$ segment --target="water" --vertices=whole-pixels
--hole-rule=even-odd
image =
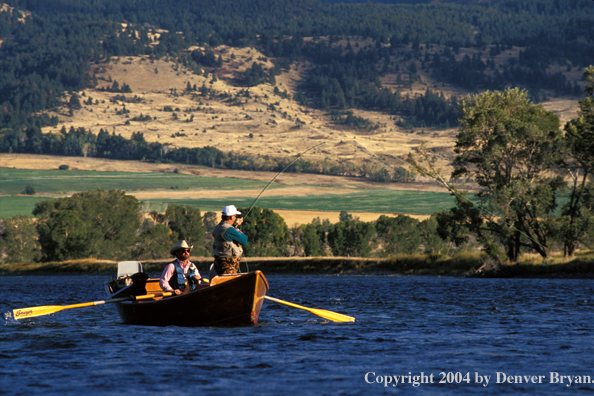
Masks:
[[[592,324],[594,320],[592,280],[562,279],[467,279],[442,277],[352,276],[293,276],[269,275],[271,296],[303,305],[342,313],[357,317],[357,323],[330,323],[308,312],[265,301],[259,325],[252,327],[212,328],[147,327],[122,325],[114,306],[108,305],[63,311],[53,315],[12,323],[0,322],[0,395],[317,395],[409,394],[414,395],[584,394],[594,392],[594,384],[551,383],[551,372],[594,380]],[[101,286],[106,276],[50,276],[46,277],[0,277],[0,310],[41,305],[60,305],[105,299]],[[497,383],[497,372],[512,376],[534,376],[535,383]],[[411,378],[395,386],[376,383],[411,373]],[[424,383],[413,386],[415,376]],[[488,386],[484,387],[486,376],[491,376]]]

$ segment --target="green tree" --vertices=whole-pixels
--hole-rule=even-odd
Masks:
[[[200,210],[196,207],[173,204],[169,205],[165,213],[165,217],[168,227],[174,232],[174,239],[187,241],[189,245],[194,245],[195,249],[192,254],[208,254],[203,247],[205,235],[205,229]]]
[[[578,117],[565,125],[565,154],[562,167],[571,179],[569,201],[562,208],[562,215],[559,220],[560,238],[563,243],[565,256],[573,256],[579,241],[585,242],[589,238],[588,234],[594,223],[593,211],[594,207],[594,184],[590,181],[594,164],[594,66],[590,66],[585,71],[584,75],[587,82],[586,91],[587,97],[579,101]]]
[[[324,256],[325,233],[324,228],[320,223],[311,223],[304,225],[300,226],[301,231],[300,236],[300,240],[303,247],[304,255],[308,257],[315,256]]]
[[[382,256],[386,256],[396,254],[412,254],[418,252],[419,246],[421,242],[421,235],[418,220],[405,215],[401,215],[397,217],[390,217],[383,215],[377,220],[375,227],[378,237],[382,244],[383,248]]]
[[[550,255],[550,239],[554,234],[554,212],[557,206],[556,194],[565,186],[562,178],[554,173],[560,157],[561,135],[557,116],[530,102],[525,91],[517,89],[510,89],[503,92],[491,92],[468,96],[460,102],[461,115],[460,128],[455,147],[456,154],[452,178],[472,178],[479,188],[474,201],[469,200],[464,192],[459,191],[445,180],[424,147],[418,151],[425,165],[420,165],[413,156],[409,157],[409,162],[416,171],[442,182],[456,197],[456,208],[448,214],[441,214],[438,218],[442,230],[449,228],[457,231],[451,237],[462,238],[464,228],[472,232],[490,255],[499,257],[499,244],[503,245],[507,259],[517,262],[522,248],[533,250],[545,257]]]
[[[420,222],[418,227],[424,249],[424,253],[427,254],[441,253],[444,246],[445,242],[439,235],[437,231],[438,222],[435,215],[431,216],[431,217]]]
[[[341,210],[339,214],[339,221],[342,222],[347,222],[351,220],[353,220],[353,216],[350,214],[345,210]]]
[[[23,191],[22,194],[33,195],[37,194],[36,193],[36,189],[31,185],[27,185]]]
[[[74,93],[71,96],[69,101],[69,105],[70,109],[78,109],[82,108],[78,94]]]
[[[20,215],[15,217],[7,218],[0,220],[0,263],[13,263],[18,262],[31,263],[39,260],[41,256],[41,249],[37,240],[36,223],[34,219]]]
[[[204,226],[206,231],[211,233],[214,229],[214,228],[218,223],[219,215],[215,212],[209,211],[204,214],[203,219]]]
[[[362,222],[358,220],[349,220],[340,222],[330,226],[327,236],[327,240],[334,256],[345,256],[368,257],[372,249],[370,242],[375,232],[375,228],[372,223]]]
[[[124,191],[114,190],[92,190],[75,194],[70,197],[38,202],[32,213],[39,218],[38,225],[39,240],[42,250],[42,261],[60,261],[79,258],[124,259],[131,257],[131,247],[135,244],[137,231],[140,227],[141,216],[139,203],[135,197],[126,195]]]
[[[146,229],[139,235],[137,243],[133,250],[133,257],[138,260],[156,259],[169,257],[169,251],[173,243],[175,243],[175,236],[170,228],[162,224],[158,224],[153,227]]]
[[[289,230],[284,220],[281,216],[269,209],[256,207],[253,207],[248,216],[244,217],[244,222],[240,228],[248,238],[248,244],[244,249],[244,255],[253,257],[258,256],[268,256],[273,257],[286,256],[288,252],[287,240],[289,236]],[[247,208],[238,208],[243,213],[247,213]]]

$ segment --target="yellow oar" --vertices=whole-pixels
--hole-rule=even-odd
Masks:
[[[319,309],[310,308],[302,306],[292,303],[267,296],[264,296],[265,299],[282,304],[284,304],[296,308],[305,310],[324,318],[330,320],[337,322],[354,322],[355,318],[353,317],[337,313],[330,311]],[[200,279],[209,284],[209,280],[204,278]]]
[[[45,306],[22,308],[17,309],[3,313],[4,319],[7,320],[13,319],[15,320],[40,316],[51,314],[68,309],[80,308],[118,302],[136,300],[152,299],[158,297],[165,297],[170,296],[174,293],[168,292],[169,293],[149,294],[150,295],[133,296],[122,298],[74,304],[73,305],[55,306]]]
[[[264,296],[265,299],[272,301],[290,306],[296,308],[305,310],[310,312],[321,317],[337,322],[354,322],[356,318],[326,310],[309,308],[292,303],[267,296]]]

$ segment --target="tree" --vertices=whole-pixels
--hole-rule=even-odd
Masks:
[[[419,221],[411,217],[405,215],[401,215],[397,217],[389,217],[382,214],[377,221],[375,226],[378,237],[382,243],[384,256],[396,254],[412,254],[418,251],[421,240],[421,236],[419,226]]]
[[[218,214],[215,212],[209,211],[204,214],[203,219],[204,226],[206,231],[211,233],[214,229],[214,228],[218,223]]]
[[[35,228],[36,224],[34,219],[20,215],[15,217],[7,218],[0,220],[0,262],[7,263],[23,262],[28,263],[38,261],[41,256],[41,250],[39,244],[36,239],[37,233]]]
[[[303,247],[304,256],[308,257],[315,256],[323,256],[324,254],[325,233],[324,228],[321,223],[314,223],[316,222],[300,226],[301,231],[300,238],[301,243]]]
[[[32,213],[39,218],[37,229],[39,234],[39,240],[42,250],[42,261],[61,261],[69,259],[87,258],[91,257],[105,259],[123,259],[131,257],[130,249],[136,241],[136,233],[140,226],[140,220],[141,216],[139,203],[135,197],[126,195],[124,191],[114,190],[92,190],[75,194],[70,197],[38,202]]]
[[[345,210],[341,210],[339,214],[339,221],[342,222],[346,222],[350,220],[353,220],[353,216],[350,214]]]
[[[133,257],[138,260],[156,259],[160,258],[169,257],[169,251],[176,238],[171,229],[162,224],[158,224],[153,227],[146,229],[139,235],[138,242],[134,248],[133,253]]]
[[[431,217],[420,222],[418,228],[424,248],[424,254],[430,254],[441,253],[444,245],[444,241],[439,235],[437,231],[438,222],[435,215],[431,216]]]
[[[545,257],[550,255],[550,239],[553,235],[554,212],[557,206],[557,195],[564,186],[562,178],[554,173],[561,155],[560,150],[561,137],[558,118],[538,105],[529,102],[526,91],[510,89],[503,92],[488,92],[478,95],[470,95],[460,102],[461,115],[460,128],[455,147],[456,154],[452,178],[470,177],[477,183],[478,192],[472,201],[445,180],[425,149],[421,148],[418,152],[426,165],[421,165],[411,156],[409,162],[413,168],[422,174],[438,180],[448,188],[456,198],[456,208],[448,214],[441,214],[438,218],[442,230],[448,227],[459,230],[452,237],[459,238],[464,228],[472,232],[490,255],[498,257],[499,244],[503,244],[508,260],[516,262],[519,258],[521,247],[533,250]]]
[[[590,229],[594,224],[594,185],[590,180],[594,165],[594,65],[586,69],[584,75],[587,82],[586,91],[587,97],[579,101],[578,117],[565,125],[565,154],[562,166],[569,176],[571,180],[569,200],[562,208],[559,223],[560,235],[563,242],[565,256],[573,256],[579,241],[584,241]]]
[[[206,253],[203,248],[205,235],[205,230],[203,221],[200,210],[196,207],[179,205],[173,204],[174,205],[169,205],[165,213],[165,217],[167,225],[174,232],[174,239],[181,240],[186,240],[189,245],[194,245],[195,249],[192,254],[202,253],[202,254]]]
[[[289,230],[284,220],[281,216],[269,209],[256,207],[253,207],[248,216],[244,217],[244,222],[240,228],[245,233],[248,238],[248,243],[244,250],[245,256],[268,256],[272,257],[285,256],[288,254],[287,243],[287,239],[289,235]],[[243,213],[247,213],[247,208],[238,208]]]
[[[73,93],[70,98],[69,103],[69,107],[72,109],[78,109],[82,108],[78,94],[74,93]]]
[[[375,228],[372,223],[362,222],[358,220],[346,220],[330,226],[327,237],[328,243],[332,251],[333,255],[338,256],[368,257],[371,251],[371,247],[370,243],[371,239],[375,233]]]
[[[31,185],[27,185],[23,191],[22,194],[33,195],[37,194],[36,193],[36,189]]]

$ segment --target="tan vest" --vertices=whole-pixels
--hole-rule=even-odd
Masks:
[[[212,233],[214,238],[213,249],[213,255],[223,258],[236,257],[240,257],[243,252],[242,246],[236,243],[228,241],[223,238],[228,229],[232,227],[230,224],[222,220],[215,228]]]

